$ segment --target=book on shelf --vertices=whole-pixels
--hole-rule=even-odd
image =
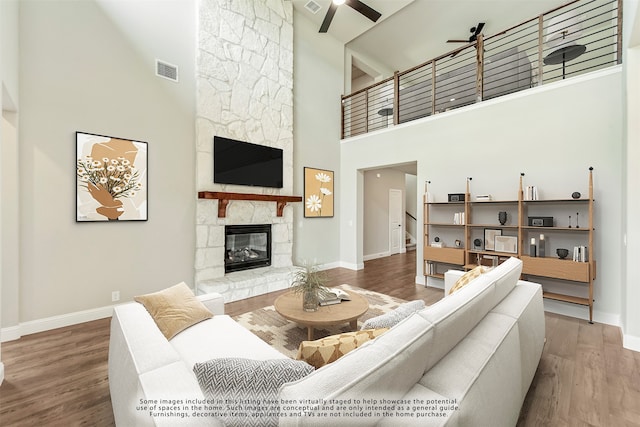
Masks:
[[[524,192],[524,200],[538,200],[538,191],[536,186],[527,186]]]
[[[427,270],[426,274],[429,275],[435,275],[436,273],[436,267],[434,263],[433,263],[430,262],[426,264],[427,268]]]
[[[343,301],[349,301],[350,297],[348,293],[342,289],[336,288],[325,288],[320,292],[320,298],[319,305],[324,306],[336,304],[340,303]]]
[[[588,248],[585,246],[578,246],[574,247],[573,257],[573,261],[580,262],[588,262],[589,258],[588,257]]]
[[[463,212],[458,212],[454,214],[454,222],[452,222],[456,225],[464,225],[465,223],[465,213]]]

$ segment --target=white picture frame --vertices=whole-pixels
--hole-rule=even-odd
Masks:
[[[517,253],[517,236],[504,236],[500,235],[494,237],[495,241],[494,240],[494,245],[495,251],[500,252],[513,253]]]

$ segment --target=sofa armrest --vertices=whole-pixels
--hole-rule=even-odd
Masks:
[[[447,270],[444,275],[444,283],[445,291],[444,297],[448,297],[450,289],[454,286],[457,281],[465,272],[458,270]]]
[[[221,294],[213,292],[211,293],[195,296],[215,315],[220,315],[224,314],[224,300]]]

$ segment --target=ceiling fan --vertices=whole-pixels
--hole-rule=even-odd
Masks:
[[[319,32],[322,33],[326,33],[331,23],[339,5],[344,3],[352,8],[372,21],[375,22],[382,16],[379,12],[365,4],[359,0],[332,0],[328,10],[322,23]]]
[[[471,43],[477,40],[477,36],[480,35],[485,24],[484,22],[479,22],[476,27],[471,27],[470,30],[471,36],[467,39],[466,40],[462,39],[452,39],[446,41],[449,43]]]

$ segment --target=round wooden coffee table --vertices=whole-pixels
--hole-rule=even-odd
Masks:
[[[362,296],[354,292],[347,292],[352,300],[326,306],[320,306],[317,312],[307,312],[302,309],[302,294],[298,294],[293,292],[289,292],[280,296],[275,300],[274,305],[277,312],[285,318],[302,325],[308,327],[308,340],[313,340],[315,326],[316,327],[337,325],[348,322],[353,330],[357,330],[357,319],[365,313],[369,307],[368,301]]]

